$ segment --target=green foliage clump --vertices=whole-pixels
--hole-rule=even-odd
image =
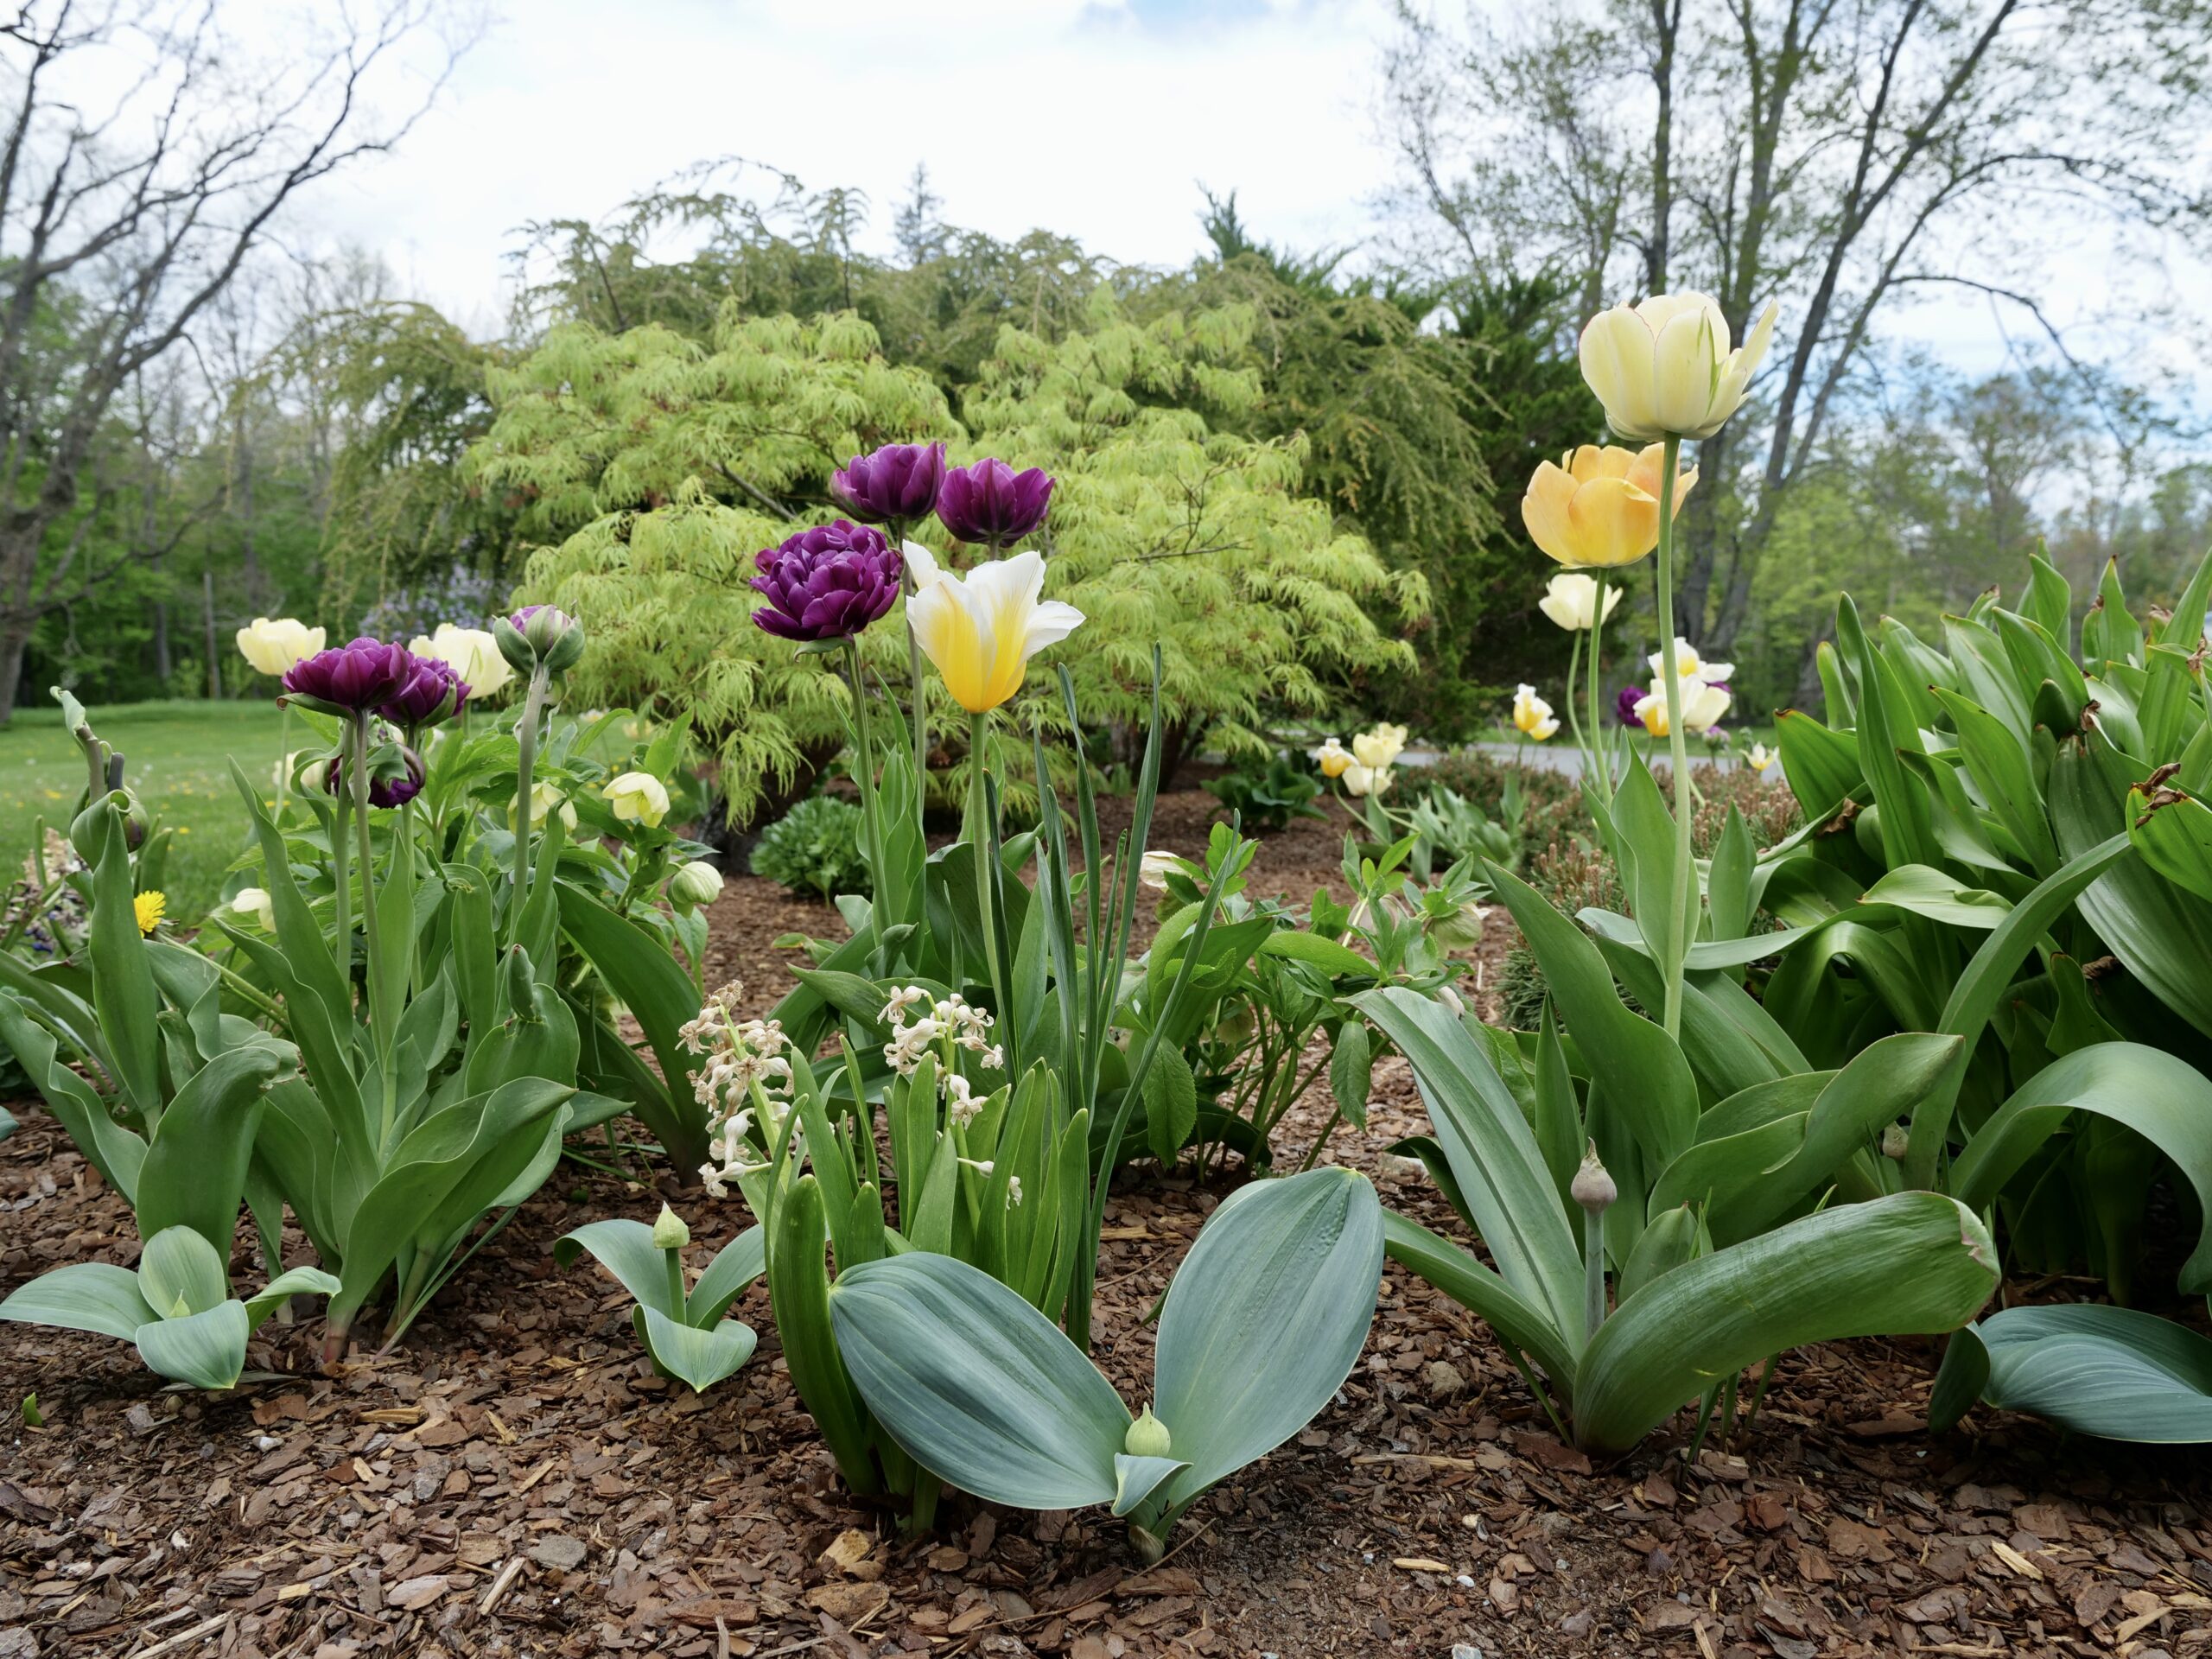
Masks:
[[[1299,494],[1306,445],[1297,437],[1266,442],[1217,430],[1209,415],[1248,409],[1260,389],[1246,362],[1254,318],[1232,307],[1131,323],[1103,289],[1090,300],[1088,330],[1052,343],[1007,326],[963,403],[965,433],[928,375],[885,361],[874,330],[852,314],[751,319],[726,306],[709,345],[650,325],[613,336],[581,324],[560,327],[514,368],[489,376],[498,417],[471,461],[480,486],[525,498],[524,531],[549,538],[529,560],[521,600],[552,601],[588,620],[593,646],[572,682],[576,696],[611,705],[690,709],[734,819],[804,789],[842,741],[844,686],[752,627],[751,555],[829,513],[828,475],[849,455],[885,442],[948,435],[956,461],[988,452],[1059,479],[1045,537],[1049,593],[1084,611],[1087,622],[1055,655],[1071,668],[1084,705],[1116,733],[1134,733],[1149,714],[1151,649],[1160,644],[1171,747],[1184,753],[1203,736],[1233,752],[1263,753],[1265,723],[1277,710],[1318,710],[1343,678],[1410,670],[1413,651],[1376,626],[1370,605],[1418,614],[1427,601],[1421,576],[1391,570],[1363,538],[1339,531],[1325,503]],[[896,613],[861,641],[865,666],[893,685],[904,683],[904,634]],[[931,714],[934,730],[950,729],[958,713],[946,702]]]
[[[1325,815],[1313,804],[1323,791],[1319,780],[1306,767],[1283,753],[1271,755],[1265,765],[1236,768],[1204,784],[1204,787],[1238,816],[1244,829],[1278,831],[1287,827],[1293,817],[1320,817]]]
[[[866,895],[871,892],[870,875],[861,849],[861,812],[859,807],[833,796],[814,796],[800,801],[763,831],[750,856],[751,873],[775,881],[794,894],[826,901],[842,893]]]

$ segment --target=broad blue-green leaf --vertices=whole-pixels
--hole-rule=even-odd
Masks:
[[[1116,1516],[1126,1516],[1145,1501],[1160,1484],[1186,1470],[1189,1465],[1175,1458],[1136,1456],[1126,1453],[1117,1454],[1115,1460],[1116,1491],[1110,1510]]]
[[[1926,865],[1904,865],[1885,872],[1865,894],[1866,904],[1885,906],[1952,925],[1985,931],[1997,927],[2012,908],[2011,901],[2000,894],[1967,885],[1941,870]]]
[[[204,1312],[230,1299],[226,1260],[202,1236],[188,1226],[172,1226],[155,1234],[144,1241],[138,1271],[141,1293],[149,1305],[164,1319]]]
[[[163,1376],[206,1389],[217,1390],[235,1387],[243,1369],[251,1324],[245,1306],[232,1299],[186,1317],[157,1319],[140,1326],[133,1335],[137,1347],[149,1368]]]
[[[641,1306],[679,1323],[683,1321],[684,1307],[671,1296],[665,1253],[652,1243],[652,1226],[631,1218],[609,1218],[586,1224],[556,1240],[553,1251],[556,1268],[568,1269],[580,1252],[588,1251],[611,1273]]]
[[[293,1296],[308,1294],[334,1295],[342,1288],[341,1282],[334,1276],[316,1268],[301,1267],[287,1270],[269,1281],[259,1292],[245,1303],[249,1318],[249,1330],[256,1329],[285,1301]]]
[[[1572,1395],[1575,1368],[1575,1347],[1584,1329],[1580,1321],[1563,1329],[1548,1312],[1518,1294],[1498,1274],[1466,1250],[1393,1211],[1384,1212],[1387,1256],[1484,1319],[1510,1346],[1525,1352],[1563,1393]]]
[[[662,1369],[689,1386],[700,1394],[741,1367],[755,1351],[758,1338],[751,1327],[735,1320],[721,1320],[702,1327],[669,1319],[656,1308],[641,1305],[637,1313],[645,1348]]]
[[[1206,1488],[1282,1445],[1323,1409],[1352,1370],[1372,1319],[1384,1250],[1381,1206],[1370,1183],[1354,1172],[1325,1166],[1286,1179],[1250,1183],[1230,1197],[1210,1217],[1174,1276],[1163,1306],[1156,1348],[1154,1413],[1171,1432],[1173,1453],[1191,1465],[1170,1488],[1169,1500],[1179,1510]]]
[[[1429,998],[1401,987],[1360,993],[1351,1000],[1406,1056],[1467,1210],[1503,1281],[1516,1297],[1541,1311],[1543,1325],[1561,1333],[1567,1351],[1578,1350],[1584,1314],[1581,1255],[1557,1196],[1556,1186],[1528,1121],[1484,1053],[1456,1018]]]
[[[2172,1160],[2192,1184],[2203,1224],[2196,1246],[2177,1276],[2182,1289],[2200,1292],[2212,1286],[2212,1082],[2176,1055],[2135,1043],[2099,1043],[2062,1057],[2023,1084],[1971,1138],[1952,1168],[1951,1188],[1961,1201],[1980,1209],[1986,1207],[2038,1147],[2077,1109],[2108,1119],[2143,1136]]]
[[[1630,1448],[1686,1402],[1761,1359],[1807,1344],[1860,1336],[1934,1333],[1956,1329],[1977,1313],[1997,1283],[1996,1253],[1986,1228],[1970,1211],[1942,1194],[1908,1192],[1825,1211],[1671,1269],[1618,1307],[1583,1353],[1574,1402],[1576,1439],[1587,1448],[1615,1452]]]
[[[837,1344],[855,1383],[879,1422],[915,1460],[977,1497],[1027,1509],[1073,1509],[1114,1501],[1116,1466],[1131,1419],[1114,1389],[1065,1336],[1019,1295],[978,1269],[950,1257],[914,1252],[841,1272],[829,1295]]]
[[[707,1325],[721,1319],[728,1306],[766,1272],[766,1229],[757,1225],[743,1230],[722,1249],[703,1272],[690,1293],[687,1317],[692,1324]]]
[[[1944,1358],[1929,1411],[1930,1427],[1940,1432],[1954,1424],[1976,1395],[1991,1407],[2036,1414],[2078,1433],[2103,1439],[2150,1444],[2196,1444],[2212,1441],[2212,1342],[2178,1324],[2134,1310],[2098,1304],[2023,1306],[2003,1310],[1955,1335]]]
[[[137,1274],[111,1263],[87,1262],[64,1265],[29,1281],[0,1302],[0,1319],[92,1332],[126,1341],[132,1340],[138,1328],[157,1318],[143,1296]]]
[[[849,1487],[865,1495],[880,1490],[873,1427],[842,1359],[832,1323],[825,1255],[828,1235],[820,1185],[810,1173],[804,1176],[775,1204],[770,1220],[775,1233],[768,1274],[774,1316],[795,1389],[813,1417]]]

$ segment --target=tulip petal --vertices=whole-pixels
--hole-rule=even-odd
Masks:
[[[1654,398],[1654,336],[1651,327],[1632,309],[1618,306],[1598,315],[1583,330],[1577,351],[1584,378],[1604,406],[1611,429],[1624,437],[1650,438],[1663,435],[1652,423],[1656,415]]]
[[[1657,502],[1624,480],[1607,478],[1585,484],[1577,491],[1568,510],[1571,542],[1578,556],[1574,563],[1587,566],[1615,567],[1634,563],[1649,554],[1656,545],[1658,527]]]

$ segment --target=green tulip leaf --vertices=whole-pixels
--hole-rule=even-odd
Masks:
[[[2135,1310],[2098,1304],[2023,1306],[2003,1310],[1957,1333],[1947,1351],[1929,1409],[1930,1427],[1941,1431],[1955,1423],[1976,1396],[1991,1407],[2037,1415],[2080,1433],[2103,1439],[2148,1444],[2212,1443],[2212,1341],[2177,1324]]]
[[[0,1302],[0,1319],[99,1334],[125,1341],[132,1340],[140,1327],[158,1319],[142,1293],[138,1276],[130,1270],[110,1263],[87,1262],[61,1266],[29,1281]]]
[[[652,1226],[632,1218],[610,1218],[588,1224],[556,1239],[553,1249],[556,1267],[566,1270],[587,1250],[620,1281],[639,1306],[679,1323],[683,1322],[684,1308],[671,1300],[664,1252],[652,1243]]]
[[[250,1322],[245,1305],[232,1300],[182,1317],[160,1319],[140,1326],[133,1336],[147,1367],[161,1375],[204,1389],[219,1390],[234,1388],[244,1368]]]
[[[155,1234],[144,1242],[138,1269],[140,1290],[149,1306],[163,1318],[175,1317],[180,1304],[187,1313],[204,1313],[230,1298],[226,1260],[205,1238],[188,1226],[173,1226]]]
[[[758,1337],[752,1328],[738,1321],[724,1320],[702,1327],[669,1319],[655,1308],[641,1305],[636,1311],[643,1344],[659,1368],[700,1394],[739,1370],[754,1352]]]
[[[1119,1453],[1115,1458],[1116,1491],[1110,1510],[1117,1517],[1126,1516],[1145,1502],[1161,1484],[1188,1468],[1188,1464],[1173,1458],[1143,1456]]]
[[[709,1326],[721,1319],[728,1308],[766,1273],[766,1230],[758,1225],[744,1230],[715,1256],[690,1290],[684,1318],[694,1325]]]
[[[307,1294],[335,1295],[342,1287],[341,1281],[334,1276],[316,1268],[301,1267],[287,1270],[268,1282],[263,1289],[245,1302],[250,1330],[256,1330],[290,1297]]]

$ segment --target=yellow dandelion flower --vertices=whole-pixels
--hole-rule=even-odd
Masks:
[[[137,893],[134,899],[134,910],[138,927],[143,936],[150,936],[163,920],[166,905],[165,894],[157,889]]]

